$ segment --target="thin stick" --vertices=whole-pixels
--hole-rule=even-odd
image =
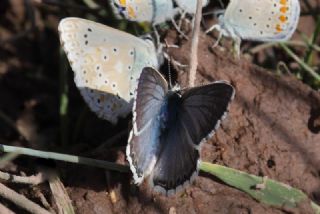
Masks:
[[[315,28],[314,32],[311,37],[309,42],[311,45],[310,45],[308,50],[305,56],[304,61],[306,63],[310,66],[311,66],[313,57],[313,53],[314,53],[312,48],[311,44],[312,45],[316,44],[317,43],[320,32],[320,15],[317,19],[316,26],[316,30]]]
[[[292,58],[306,71],[318,82],[320,82],[320,75],[315,71],[308,65],[295,54],[294,54],[290,48],[289,48],[284,44],[283,43],[279,43],[280,46],[285,50],[288,55]]]
[[[42,158],[46,159],[50,159],[80,164],[84,165],[97,167],[121,172],[128,172],[130,171],[128,166],[123,165],[105,161],[99,160],[83,157],[51,152],[47,152],[36,150],[26,148],[10,146],[0,144],[0,151],[5,152],[15,153],[29,156]]]
[[[11,161],[18,157],[19,155],[15,153],[11,153],[3,155],[2,156],[0,159],[0,168],[2,168]]]
[[[192,34],[192,39],[190,57],[190,62],[189,81],[189,87],[193,87],[195,82],[197,66],[198,66],[198,56],[197,58],[198,50],[199,34],[200,30],[200,26],[202,14],[202,0],[197,0],[197,10],[195,16],[194,24],[194,28]]]
[[[30,212],[30,213],[39,214],[51,214],[51,213],[41,207],[37,204],[31,201],[24,196],[19,194],[11,189],[0,183],[0,196],[7,199],[11,201],[18,206]]]
[[[52,174],[51,178],[49,180],[49,184],[54,200],[58,210],[58,213],[75,214],[74,208],[73,208],[71,199],[70,198],[64,186],[59,177],[55,171],[54,171],[49,174]]]
[[[15,183],[28,184],[37,185],[41,183],[42,183],[47,180],[46,176],[44,174],[40,173],[38,173],[38,174],[26,177],[27,176],[18,176],[3,172],[0,171],[0,179],[6,181]]]
[[[35,189],[35,193],[37,197],[41,202],[43,206],[53,214],[57,214],[56,213],[51,206],[48,201],[45,197],[43,193],[39,190],[41,189],[36,188],[38,189]]]
[[[60,58],[59,77],[59,81],[60,87],[59,91],[60,101],[59,113],[60,119],[60,139],[62,146],[67,146],[68,144],[68,125],[69,121],[68,114],[69,109],[68,82],[68,71],[66,58],[64,53],[61,48],[60,51]]]
[[[6,207],[2,204],[0,202],[0,213],[11,214],[15,214],[13,211]]]
[[[92,8],[95,6],[93,5],[92,5],[93,7],[88,7],[88,6],[87,2],[84,1],[85,4],[87,4],[87,6],[84,6],[65,2],[53,0],[34,0],[32,1],[38,4],[42,4],[54,6],[64,8],[70,8],[78,10],[86,11],[91,12],[97,12],[103,9],[100,7]]]
[[[310,47],[313,50],[320,52],[320,47],[318,45],[314,44],[309,44],[305,42],[301,41],[293,40],[292,41],[288,41],[284,42],[283,43],[289,46],[294,46],[306,48]],[[279,46],[279,43],[274,43],[270,42],[272,43],[265,43],[252,48],[248,51],[252,54],[255,54],[259,52],[264,50],[265,49]]]

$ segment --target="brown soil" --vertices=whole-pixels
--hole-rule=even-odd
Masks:
[[[253,64],[243,57],[239,60],[234,59],[229,50],[210,49],[214,40],[209,36],[201,34],[199,48],[199,61],[197,84],[200,84],[222,79],[230,81],[236,87],[236,97],[231,106],[229,115],[213,138],[202,146],[202,160],[227,166],[257,175],[264,176],[280,181],[302,190],[315,202],[320,203],[320,117],[320,94],[290,75],[276,75]],[[0,1],[0,108],[14,123],[25,139],[20,136],[0,119],[0,143],[35,148],[44,148],[48,150],[81,155],[87,155],[103,141],[126,129],[129,119],[122,120],[119,125],[112,127],[109,123],[97,119],[93,113],[87,113],[86,121],[75,139],[71,136],[77,128],[76,124],[84,104],[72,80],[72,71],[68,73],[70,101],[69,125],[70,137],[74,144],[63,147],[57,144],[59,137],[59,99],[58,94],[59,46],[56,28],[59,18],[51,13],[47,17],[36,10],[38,28],[30,34],[17,36],[25,27],[25,10],[21,1]],[[259,203],[243,193],[222,183],[213,177],[203,173],[197,178],[194,184],[181,194],[169,198],[151,193],[146,184],[136,187],[132,182],[131,175],[68,164],[59,162],[56,167],[67,190],[77,213],[83,214],[94,213],[247,213],[308,213],[310,208],[303,204],[296,210],[270,208]],[[188,64],[190,42],[178,39],[175,31],[170,31],[165,38],[169,44],[180,44],[180,49],[170,49],[170,55],[182,64]],[[124,136],[108,149],[87,156],[125,163],[124,150],[127,136]],[[29,174],[36,173],[39,163],[28,157],[21,157],[5,168],[7,172],[18,173],[23,171]],[[17,185],[10,186],[39,204],[39,200],[32,189],[27,186]],[[187,71],[179,67],[178,80],[182,86],[186,86]],[[24,212],[9,202],[0,198],[1,202],[20,214]],[[48,186],[42,185],[36,188],[46,193],[47,198],[52,200]],[[14,2],[16,7],[10,7]]]
[[[251,64],[245,60],[233,60],[230,54],[216,50],[211,50],[210,45],[213,39],[202,34],[200,38],[199,59],[199,74],[197,78],[198,84],[222,79],[230,81],[236,88],[236,98],[231,107],[229,115],[213,138],[202,147],[202,160],[224,165],[257,175],[264,176],[289,184],[306,192],[310,198],[319,202],[320,190],[319,169],[320,159],[320,144],[319,125],[315,122],[319,120],[320,106],[320,98],[319,94],[289,75],[280,77]],[[131,213],[166,213],[170,212],[185,213],[280,213],[286,209],[280,210],[269,208],[255,201],[245,194],[221,183],[212,177],[202,173],[193,186],[189,187],[185,193],[169,198],[150,193],[145,185],[138,189],[133,185],[129,184],[130,177],[112,173],[110,175],[112,186],[107,196],[103,178],[103,173],[99,170],[95,170],[97,175],[78,178],[73,178],[68,175],[68,180],[71,179],[72,184],[68,182],[70,196],[76,203],[79,213],[86,213],[88,210],[111,210],[116,213],[126,212]],[[183,64],[188,64],[190,45],[188,41],[178,49],[170,49],[173,58]],[[103,188],[94,190],[83,187],[75,187],[75,183],[81,182],[81,186],[91,184],[93,179],[96,186]],[[187,72],[180,71],[179,78],[181,84],[186,82]],[[166,38],[169,44],[176,43],[174,32]],[[110,197],[110,192],[115,195],[116,202],[112,203]],[[303,207],[295,212],[306,213],[308,209]],[[95,178],[100,174],[100,179]]]

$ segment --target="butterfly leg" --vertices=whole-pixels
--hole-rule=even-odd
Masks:
[[[234,47],[235,57],[238,59],[240,59],[240,55],[241,51],[240,48],[241,42],[241,38],[237,36],[238,37],[234,37]]]
[[[177,31],[181,36],[187,40],[189,40],[187,36],[183,33],[175,21],[174,18],[171,18],[171,21],[173,25]]]
[[[167,54],[169,53],[164,52],[163,54],[164,58],[166,58],[171,64],[172,62],[172,64],[176,70],[181,70],[182,67],[182,69],[188,67],[188,65],[183,64],[180,62],[174,59]]]
[[[182,10],[179,11],[181,15],[180,14],[179,24],[178,25],[181,30],[182,22],[185,18],[186,16],[186,12],[184,11],[180,11]]]
[[[161,46],[160,40],[160,36],[158,31],[156,27],[156,25],[152,25],[153,30],[155,35],[156,41],[156,46],[159,47]]]
[[[218,24],[216,24],[214,25],[207,30],[206,33],[208,33],[214,30],[220,31],[219,32],[219,33],[218,37],[216,41],[213,45],[212,48],[216,48],[214,47],[218,46],[219,43],[223,35],[223,30],[222,30],[220,25]]]
[[[219,43],[222,38],[222,34],[223,35],[221,31],[219,31],[219,33],[218,37],[216,41],[213,45],[212,48],[213,48],[217,47]]]
[[[216,25],[212,25],[209,29],[207,29],[205,33],[207,34],[212,31],[214,30],[221,31],[221,26],[218,24],[214,24]]]

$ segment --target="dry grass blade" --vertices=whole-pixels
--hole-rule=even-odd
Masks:
[[[253,175],[237,170],[215,164],[207,163],[202,161],[200,169],[203,171],[211,174],[218,178],[225,183],[242,191],[245,192],[260,202],[268,205],[284,209],[292,209],[297,208],[303,203],[307,202],[310,208],[316,213],[320,213],[320,207],[309,199],[301,190],[294,188],[290,186],[265,177],[260,177]]]
[[[293,51],[289,48],[283,43],[279,43],[280,46],[285,50],[288,55],[292,58],[306,71],[318,82],[320,82],[320,75],[315,71],[308,65],[295,54],[294,55]]]
[[[41,207],[37,204],[31,201],[24,196],[19,194],[11,189],[0,183],[0,196],[12,202],[18,206],[34,214],[51,214],[51,213]]]
[[[7,214],[15,214],[15,213],[6,207],[2,204],[0,202],[0,213]]]
[[[0,179],[6,181],[16,183],[26,184],[37,185],[46,181],[47,180],[45,175],[41,173],[36,174],[38,175],[33,175],[28,177],[22,176],[18,176],[3,172],[0,171]]]
[[[56,173],[50,173],[52,174],[50,180],[49,178],[49,183],[51,191],[53,195],[53,197],[58,209],[58,213],[65,214],[75,214],[74,208],[73,208],[71,200],[63,184],[60,179]]]
[[[191,50],[190,55],[190,62],[189,81],[189,87],[193,87],[194,85],[195,80],[196,76],[196,72],[198,64],[198,55],[197,57],[198,52],[199,34],[200,30],[200,26],[202,14],[202,0],[197,0],[197,10],[195,16],[194,24],[194,28],[192,34]]]

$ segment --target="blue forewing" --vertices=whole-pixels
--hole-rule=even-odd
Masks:
[[[198,173],[200,157],[199,146],[203,142],[219,127],[220,120],[224,118],[230,102],[234,96],[234,88],[229,84],[223,81],[217,82],[202,86],[192,88],[185,91],[175,90],[169,90],[167,82],[161,75],[161,74],[152,68],[146,67],[142,72],[138,84],[134,101],[133,116],[133,128],[130,134],[127,150],[127,157],[136,183],[141,183],[145,177],[149,177],[151,184],[156,191],[171,195],[180,190],[192,181]]]

